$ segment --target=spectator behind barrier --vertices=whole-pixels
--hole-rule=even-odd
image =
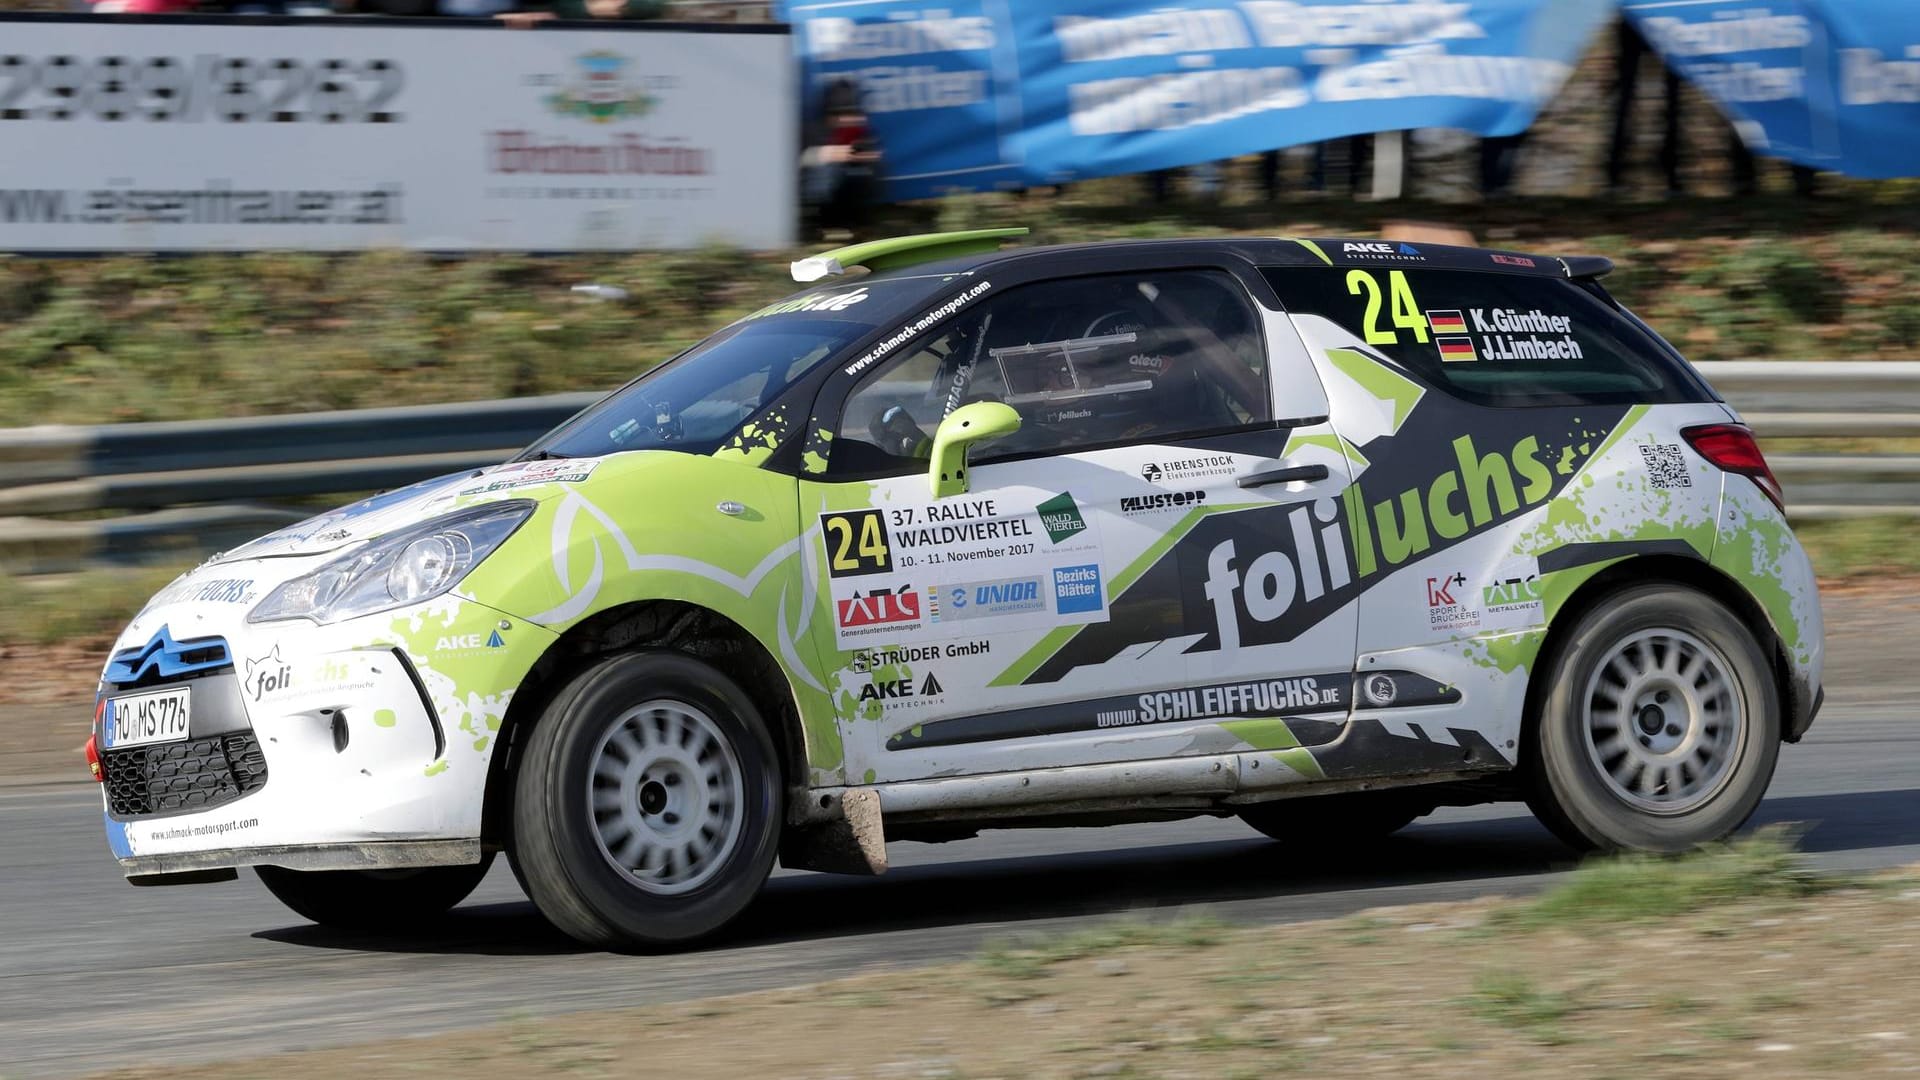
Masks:
[[[865,224],[880,196],[881,153],[861,105],[859,86],[850,79],[838,79],[827,87],[822,97],[822,117],[807,127],[807,146],[801,157],[801,196],[804,209],[821,229],[855,229]]]

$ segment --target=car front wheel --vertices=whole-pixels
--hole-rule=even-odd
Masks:
[[[745,909],[769,874],[777,851],[780,821],[779,771],[772,738],[751,699],[721,672],[697,659],[673,652],[642,652],[609,659],[585,671],[557,695],[535,727],[516,770],[511,857],[525,890],[547,919],[575,939],[599,947],[653,947],[683,943],[714,931]]]
[[[1780,745],[1781,706],[1766,654],[1752,630],[1720,601],[1682,586],[1649,586],[1624,589],[1585,613],[1540,674],[1550,679],[1527,755],[1528,803],[1539,818],[1564,840],[1583,849],[1683,850],[1730,835],[1753,813],[1771,781]]]

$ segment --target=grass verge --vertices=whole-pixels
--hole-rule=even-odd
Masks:
[[[1809,898],[1845,883],[1840,879],[1808,873],[1788,831],[1776,825],[1735,842],[1712,845],[1683,859],[1649,855],[1629,855],[1594,861],[1539,899],[1502,910],[1499,925],[1522,928],[1658,921],[1744,901]]]
[[[1870,517],[1840,521],[1807,522],[1796,525],[1795,531],[1822,579],[1836,581],[1894,576],[1920,576],[1920,517]]]
[[[1594,862],[1536,901],[1485,900],[1376,910],[1335,922],[1234,929],[1198,916],[1137,917],[1049,938],[1033,934],[991,945],[970,962],[845,978],[807,987],[604,1013],[536,1017],[522,1013],[482,1030],[222,1064],[110,1074],[170,1080],[223,1080],[272,1074],[280,1080],[329,1080],[336,1075],[627,1076],[642,1061],[645,1075],[691,1080],[774,1074],[795,1080],[835,1077],[1346,1077],[1437,1080],[1475,1074],[1666,1078],[1746,1076],[1780,1079],[1920,1069],[1920,981],[1912,953],[1920,934],[1920,876],[1914,869],[1868,881],[1832,880],[1809,892],[1806,873],[1782,836],[1770,834],[1687,858]],[[1612,897],[1639,888],[1681,903],[1654,923]]]
[[[0,576],[0,647],[70,643],[105,645],[136,614],[150,597],[193,563],[175,566],[121,570],[103,570],[67,575],[27,576]]]

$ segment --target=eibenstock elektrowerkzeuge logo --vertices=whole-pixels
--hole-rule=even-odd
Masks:
[[[576,68],[569,83],[546,98],[546,104],[558,115],[580,117],[595,123],[605,123],[644,116],[657,104],[657,99],[645,92],[629,74],[630,58],[601,49],[576,57]]]

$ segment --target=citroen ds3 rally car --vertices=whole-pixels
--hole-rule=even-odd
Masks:
[[[1681,849],[1735,830],[1765,793],[1781,742],[1799,739],[1821,704],[1822,627],[1814,579],[1751,432],[1682,357],[1600,288],[1606,261],[1363,240],[1233,239],[998,250],[1009,229],[862,244],[794,264],[809,290],[756,311],[590,407],[505,465],[428,481],[323,515],[216,557],[157,594],[117,641],[102,678],[94,740],[111,850],[140,884],[225,879],[246,864],[293,910],[322,923],[379,927],[431,917],[461,900],[502,850],[540,911],[578,940],[605,945],[676,943],[716,929],[746,906],[774,865],[871,873],[884,870],[886,839],[947,839],[987,827],[1234,815],[1284,843],[1323,844],[1385,834],[1440,806],[1520,799],[1576,848]]]

